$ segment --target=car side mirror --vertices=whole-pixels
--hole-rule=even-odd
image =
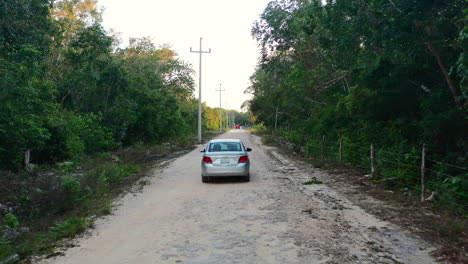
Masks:
[[[206,152],[206,149],[201,149],[200,152],[202,153]]]
[[[246,148],[247,153],[248,152],[252,151],[252,149],[250,148]]]

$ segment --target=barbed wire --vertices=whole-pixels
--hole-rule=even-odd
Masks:
[[[463,194],[452,190],[448,189],[448,187],[442,186],[436,186],[443,189],[451,193],[457,194],[459,196],[466,198],[468,198],[468,195]],[[422,191],[418,188],[417,188],[414,186],[409,185],[403,182],[398,182],[398,184],[408,187],[419,192]],[[388,181],[394,181],[400,179],[398,178],[393,178],[395,179],[389,178],[385,179]],[[457,203],[455,203],[458,205],[461,205]],[[466,207],[463,205],[462,205],[462,206]]]
[[[411,167],[412,168],[420,169],[420,167],[415,165],[403,163],[399,163],[391,161],[390,161],[383,159],[379,159],[376,161],[381,162],[381,161],[385,162],[398,165],[399,166]]]
[[[421,157],[410,153],[398,153],[382,149],[374,146],[374,152],[380,152],[389,154],[402,157],[409,156],[418,159]],[[431,159],[426,159],[426,160],[451,167],[459,169],[466,171],[468,171],[468,168],[463,167],[458,165],[455,165],[440,161]],[[360,146],[356,144],[351,143],[353,147],[368,151],[370,151],[370,145],[367,147]],[[333,144],[335,145],[339,145],[340,140],[339,139]],[[344,150],[346,144],[343,143],[346,143],[342,141],[342,145]],[[325,145],[326,145],[330,142],[335,142],[333,141],[326,141]]]
[[[461,169],[467,171],[468,171],[468,168],[466,168],[450,164],[445,163],[443,162],[430,159],[426,159],[429,161],[430,161],[441,164],[455,168]]]
[[[393,155],[402,157],[410,155],[412,157],[417,158],[421,158],[418,156],[416,156],[412,154],[408,153],[405,154],[393,152],[385,150],[383,150],[379,148],[376,149],[378,150],[376,151],[381,152]]]
[[[379,149],[374,149],[374,152],[378,153],[379,152],[387,153],[393,155],[397,156],[399,157],[394,159],[398,160],[404,156],[411,155],[409,154],[404,154],[387,151]],[[461,167],[456,165],[450,164],[436,160],[428,159],[427,160],[455,168],[464,170],[468,171],[468,168]],[[421,168],[418,166],[409,164],[402,162],[397,163],[389,161],[390,160],[384,160],[386,162],[395,164],[399,165],[408,166],[416,168]],[[453,177],[453,175],[447,174],[443,172],[434,170],[427,168],[426,169],[449,177]],[[362,147],[363,146],[354,145],[354,147],[364,150],[366,150],[366,152],[370,152],[370,148]],[[347,149],[346,150],[343,148],[344,151],[350,152],[361,156],[365,156],[364,154]],[[324,147],[327,149],[333,150],[337,150],[335,145],[335,147],[331,146],[333,147]],[[412,155],[410,156],[414,158],[420,160],[420,157]],[[383,160],[383,159],[380,158],[376,160]]]
[[[380,157],[376,158],[376,163],[384,163],[396,165],[399,167],[405,167],[419,170],[421,167],[419,166],[399,161],[409,156],[420,161],[420,157],[409,153],[403,154],[380,149],[374,147],[374,153],[381,153],[391,155],[386,159]],[[354,154],[350,156],[344,154],[342,161],[346,163],[345,158],[357,164],[353,165],[365,168],[369,167],[360,163],[364,160],[369,162],[371,159],[369,155],[355,151],[349,148],[356,148],[361,150],[365,150],[365,153],[370,153],[370,147],[364,147],[354,144],[351,146],[342,141],[342,151]],[[323,153],[324,157],[330,156],[330,150],[337,151],[340,140],[335,141],[325,141],[325,143],[312,144],[312,149],[317,150],[320,154],[323,146]],[[449,193],[455,194],[461,197],[468,198],[468,195],[452,190],[448,187],[443,185],[437,185],[433,187],[439,190],[443,190]],[[433,162],[461,170],[468,171],[468,168],[431,159],[425,159],[428,161]],[[421,191],[420,189],[401,181],[401,178],[385,178],[389,181],[395,181],[399,180],[398,184],[419,192]],[[441,171],[428,168],[423,168],[427,171],[448,177],[454,177],[454,176]],[[405,176],[408,178],[419,180],[421,178],[410,174]],[[457,178],[463,182],[468,182],[468,180],[461,178]],[[332,154],[333,159],[337,160],[336,153]],[[310,145],[307,146],[308,154],[310,156]],[[383,166],[376,164],[376,168],[384,168]],[[455,204],[463,207],[467,207],[467,205],[461,205],[455,202]],[[387,160],[393,157],[396,161]],[[317,142],[323,142],[322,140]],[[426,183],[430,185],[430,182]]]
[[[447,190],[449,192],[456,194],[465,198],[468,198],[468,195],[463,194],[456,191],[455,191],[448,189],[449,187],[443,185],[439,185],[436,187],[441,188]]]
[[[455,176],[445,173],[438,171],[432,169],[426,168],[426,170],[432,172],[443,175],[444,176],[452,178],[455,178]],[[458,180],[468,183],[468,179],[458,178],[457,178]]]
[[[348,150],[348,152],[350,152],[358,155],[362,157],[366,157],[366,159],[370,160],[370,157],[368,155],[364,155],[360,153]]]
[[[398,177],[395,179],[405,180],[409,178],[409,179],[413,179],[419,181],[422,179],[419,177],[414,176],[411,174],[407,174],[403,177]],[[378,168],[380,168],[379,166]]]

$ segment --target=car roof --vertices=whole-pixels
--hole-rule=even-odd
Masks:
[[[209,143],[225,142],[239,142],[240,144],[241,140],[237,139],[213,139],[215,140],[210,140]]]

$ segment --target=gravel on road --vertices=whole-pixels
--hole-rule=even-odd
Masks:
[[[251,147],[251,182],[221,180],[209,183],[202,183],[200,170],[201,146],[187,154],[173,160],[164,168],[155,169],[149,177],[149,183],[141,193],[128,194],[119,200],[112,215],[99,219],[94,229],[74,242],[77,246],[67,249],[64,253],[48,259],[41,259],[38,263],[100,263],[282,263],[436,263],[429,253],[434,249],[431,245],[413,236],[403,229],[388,222],[380,220],[357,205],[326,181],[327,173],[318,169],[297,166],[295,161],[276,152],[274,148],[262,145],[259,138],[242,129],[223,134],[220,138],[237,138],[243,140],[246,147]],[[312,179],[317,180],[309,185],[302,184]]]

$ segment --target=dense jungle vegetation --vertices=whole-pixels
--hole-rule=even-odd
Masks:
[[[191,75],[192,69],[177,57],[174,51],[167,47],[156,48],[149,38],[131,39],[128,48],[116,48],[117,39],[101,27],[101,13],[97,11],[96,1],[87,0],[79,1],[8,1],[2,1],[0,32],[0,90],[0,167],[10,169],[21,168],[24,150],[30,149],[32,163],[44,163],[78,158],[84,155],[110,150],[122,145],[163,141],[176,137],[185,138],[193,134],[193,126],[196,122],[196,102],[192,96],[194,85]]]
[[[270,131],[274,131],[294,144],[298,150],[320,156],[323,138],[325,155],[331,160],[338,161],[338,144],[341,140],[343,147],[343,161],[369,173],[369,147],[373,144],[378,177],[386,182],[391,187],[418,194],[421,190],[420,183],[422,145],[426,144],[427,152],[426,165],[427,197],[432,191],[436,191],[441,205],[466,214],[468,202],[468,86],[467,71],[468,11],[465,0],[425,0],[421,1],[375,0],[370,1],[354,0],[308,0],[304,1],[277,0],[270,2],[252,29],[252,34],[263,51],[256,70],[251,79],[252,85],[246,90],[255,96],[250,102],[250,110],[258,123]]]
[[[139,178],[138,173],[145,164],[172,151],[191,146],[196,138],[198,102],[193,96],[194,84],[192,66],[179,59],[176,53],[167,46],[157,47],[150,38],[131,38],[127,47],[120,46],[118,34],[104,30],[101,24],[101,13],[96,0],[1,0],[0,6],[0,260],[10,256],[23,258],[36,253],[53,252],[54,242],[64,237],[74,236],[93,223],[89,216],[110,213],[112,196],[131,185]],[[204,104],[204,131],[219,130],[218,109],[211,108]],[[247,123],[246,114],[230,111],[231,118]],[[224,125],[227,117],[223,113]]]
[[[150,38],[130,39],[128,47],[119,48],[119,39],[111,32],[106,32],[101,25],[101,14],[95,0],[33,1],[5,1],[1,2],[0,47],[0,168],[14,170],[22,167],[25,149],[31,150],[31,163],[40,164],[79,158],[84,155],[101,152],[136,143],[157,143],[176,138],[180,141],[191,139],[196,131],[198,102],[193,96],[194,84],[192,67],[178,58],[176,53],[168,47],[156,47]],[[218,110],[204,105],[204,129],[219,129]],[[240,120],[245,120],[245,116],[238,112],[230,112]]]

